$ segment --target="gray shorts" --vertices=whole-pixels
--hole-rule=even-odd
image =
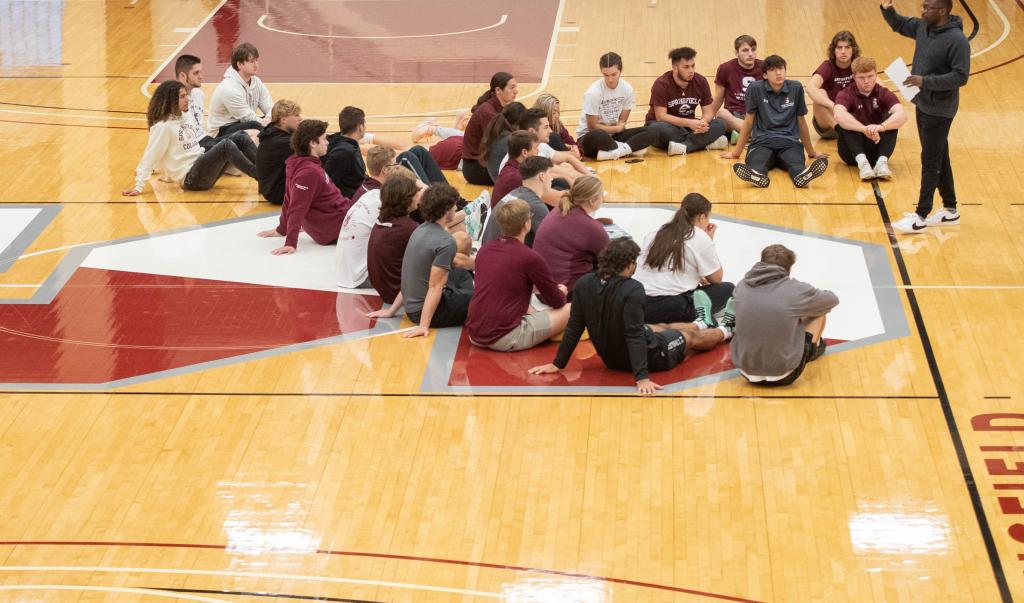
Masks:
[[[525,315],[517,327],[494,342],[483,347],[501,352],[511,352],[527,350],[549,339],[552,335],[551,321],[548,312],[541,311]]]

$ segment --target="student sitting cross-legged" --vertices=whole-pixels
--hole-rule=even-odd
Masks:
[[[550,191],[552,162],[548,159],[540,156],[533,156],[524,158],[518,169],[521,180],[521,186],[512,190],[495,206],[495,210],[511,200],[517,199],[527,202],[531,210],[531,227],[525,238],[524,242],[528,247],[532,247],[539,226],[549,213],[549,208],[543,199]],[[492,218],[487,223],[479,240],[484,244],[501,236],[501,230],[497,220]]]
[[[457,326],[464,324],[473,290],[473,277],[466,269],[453,267],[453,261],[458,253],[469,253],[471,244],[469,236],[462,232],[450,234],[444,225],[450,222],[456,211],[456,203],[459,198],[458,191],[448,185],[434,184],[424,192],[419,208],[424,221],[413,233],[405,249],[401,271],[401,291],[390,308],[370,313],[369,317],[392,317],[404,306],[407,318],[418,325],[402,336],[407,337],[427,336],[430,328]]]
[[[586,274],[576,284],[568,324],[554,360],[551,364],[530,368],[530,374],[556,373],[565,368],[585,328],[597,353],[609,369],[633,372],[639,394],[651,395],[661,386],[650,380],[649,373],[673,369],[691,352],[711,349],[732,335],[731,322],[714,329],[703,329],[691,324],[649,325],[644,322],[644,287],[632,277],[640,250],[635,242],[627,238],[620,238],[611,242],[599,255],[597,271]]]
[[[418,206],[422,193],[415,179],[408,176],[408,169],[394,174],[390,174],[380,190],[380,204],[378,218],[371,230],[367,246],[367,268],[369,281],[385,303],[393,304],[401,291],[402,262],[409,239],[420,224],[410,217],[410,213]]]
[[[296,251],[299,232],[304,231],[319,245],[328,245],[336,243],[344,219],[352,204],[351,200],[342,195],[326,175],[320,161],[327,148],[326,122],[315,120],[307,120],[300,123],[292,136],[292,147],[294,155],[286,161],[286,190],[279,223],[276,229],[262,231],[257,235],[263,238],[285,236],[284,245],[271,251],[273,255],[291,254]]]
[[[565,284],[571,293],[577,279],[595,268],[598,254],[608,245],[610,239],[602,223],[590,216],[603,205],[604,192],[601,181],[593,176],[583,176],[576,180],[570,190],[563,193],[559,206],[548,214],[537,231],[533,247],[547,262],[555,280]]]
[[[477,254],[473,297],[470,303],[466,323],[471,343],[498,351],[508,352],[526,350],[543,342],[564,330],[569,316],[569,307],[564,299],[568,289],[553,280],[544,259],[535,251],[526,246],[524,241],[531,228],[531,212],[529,204],[521,200],[513,199],[503,203],[497,210],[493,219],[500,225],[502,236],[484,245]],[[535,287],[541,300],[553,309],[537,312],[530,306],[531,294]]]
[[[243,133],[226,137],[204,152],[200,142],[203,133],[195,128],[193,122],[182,118],[183,113],[189,111],[189,99],[185,85],[176,80],[167,80],[158,86],[150,100],[147,112],[149,136],[146,148],[136,170],[134,187],[123,191],[121,195],[132,196],[141,194],[154,169],[161,168],[163,179],[177,183],[185,190],[201,191],[211,189],[227,168],[232,166],[255,179],[256,174],[253,162],[256,157],[256,145]]]

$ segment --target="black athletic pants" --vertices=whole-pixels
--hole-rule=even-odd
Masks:
[[[841,159],[848,165],[853,166],[857,165],[855,157],[860,154],[864,154],[870,164],[874,165],[880,156],[891,158],[896,146],[898,130],[888,130],[880,134],[880,141],[875,143],[861,133],[846,130],[837,124],[835,128],[838,134],[838,153]]]
[[[599,151],[614,151],[617,147],[616,141],[628,144],[632,151],[640,151],[654,144],[658,139],[658,134],[645,127],[636,127],[626,129],[613,135],[601,130],[592,130],[578,140],[581,151],[584,156],[590,158],[596,158]]]
[[[421,181],[427,184],[440,183],[447,183],[447,180],[437,163],[426,148],[417,145],[404,152],[397,155],[396,162],[409,168],[415,173]]]
[[[693,290],[676,295],[656,296],[646,296],[644,304],[644,319],[646,323],[652,324],[681,322],[686,323],[694,321],[696,316],[693,300]],[[717,313],[722,310],[733,292],[734,283],[722,282],[701,286],[699,290],[704,291],[712,301],[712,314]]]
[[[768,140],[760,143],[756,146],[750,146],[747,151],[745,162],[750,168],[766,176],[772,168],[777,167],[788,171],[790,177],[794,178],[805,170],[805,157],[802,142],[781,138],[769,138]]]
[[[464,157],[462,161],[462,169],[463,175],[466,181],[471,184],[487,186],[492,186],[494,183],[490,176],[486,165],[481,164],[478,160],[470,159]]]
[[[955,210],[957,205],[953,174],[950,161],[948,145],[948,135],[953,119],[934,116],[924,113],[919,108],[916,112],[917,128],[921,145],[921,160],[922,168],[920,192],[916,213],[924,219],[932,210],[935,190],[938,189],[945,208]]]

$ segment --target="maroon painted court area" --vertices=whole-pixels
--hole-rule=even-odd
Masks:
[[[381,307],[378,296],[341,295],[337,293],[87,268],[79,268],[49,305],[0,305],[0,346],[5,352],[0,368],[0,383],[102,383],[369,329],[374,321],[363,314]]]
[[[521,82],[541,82],[558,11],[559,0],[473,1],[401,1],[228,0],[181,51],[202,58],[206,82],[217,83],[230,63],[230,50],[241,41],[254,44],[260,51],[260,77],[267,83],[484,83],[497,71],[510,71]],[[173,77],[173,59],[158,75],[156,82]]]

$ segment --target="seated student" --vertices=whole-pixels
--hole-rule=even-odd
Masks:
[[[533,133],[537,136],[539,142],[537,154],[550,159],[553,165],[553,186],[562,190],[568,189],[576,178],[590,173],[582,162],[569,151],[556,151],[548,142],[552,134],[551,127],[546,114],[540,108],[533,108],[525,111],[519,116],[519,129],[525,131]],[[499,166],[499,172],[505,165],[509,156],[506,151]],[[557,203],[557,196],[549,200],[552,205]]]
[[[732,322],[725,322],[717,328],[699,329],[696,325],[676,324],[666,326],[645,324],[643,312],[644,287],[632,278],[640,248],[629,238],[620,238],[610,243],[599,255],[597,270],[579,279],[572,301],[569,321],[553,363],[529,369],[530,374],[556,373],[565,368],[585,329],[589,332],[590,341],[607,368],[633,372],[639,394],[652,395],[662,387],[650,380],[649,373],[670,370],[683,361],[689,353],[711,349],[732,336]],[[700,302],[706,306],[706,298]]]
[[[708,81],[704,76],[696,72],[695,65],[696,50],[688,47],[672,49],[667,55],[673,68],[656,79],[651,88],[650,107],[646,117],[646,127],[659,135],[653,146],[665,150],[671,156],[706,149],[719,150],[727,147],[728,143],[725,137],[726,123],[715,116],[713,110],[714,101]],[[697,118],[696,111],[699,106],[701,110],[701,119]]]
[[[196,130],[194,137],[198,140],[201,147],[206,150],[215,145],[218,139],[207,135],[205,112],[205,96],[201,88],[203,79],[201,59],[193,55],[183,54],[176,59],[174,67],[175,79],[184,85],[189,99],[188,109],[182,116],[183,122]]]
[[[714,101],[711,114],[723,119],[731,132],[732,142],[736,142],[745,117],[745,95],[749,84],[762,78],[762,61],[756,58],[757,42],[751,35],[741,35],[734,40],[736,58],[720,64],[716,72]]]
[[[456,210],[456,203],[459,198],[458,191],[448,185],[434,184],[424,192],[419,208],[425,222],[416,228],[409,240],[404,253],[401,271],[401,292],[389,308],[370,313],[368,317],[392,317],[404,306],[407,318],[418,326],[403,334],[404,337],[428,336],[430,327],[438,328],[464,325],[474,287],[472,274],[466,269],[453,267],[452,263],[457,252],[469,252],[470,240],[466,233],[457,233],[458,241],[443,225],[450,221]]]
[[[379,217],[382,200],[382,189],[376,188],[359,195],[346,215],[339,232],[336,257],[336,264],[340,287],[358,289],[371,286],[368,276],[368,244],[372,229]],[[407,178],[416,183],[416,176],[404,166],[395,165],[388,168],[381,168],[378,173],[379,181],[384,186],[391,178]],[[391,150],[377,146],[368,153],[367,162],[380,162],[381,150]],[[404,193],[404,183],[399,190]]]
[[[757,385],[780,386],[791,384],[801,375],[807,363],[820,357],[825,351],[825,341],[821,338],[827,314],[839,303],[837,296],[830,291],[819,289],[790,277],[790,270],[796,259],[795,253],[782,245],[771,245],[763,249],[760,259],[735,287],[735,321],[737,332],[730,349],[733,362],[747,380]]]
[[[487,171],[485,162],[481,163],[480,159],[481,143],[484,132],[496,115],[507,105],[514,101],[518,92],[517,83],[513,75],[506,72],[497,72],[491,78],[488,91],[481,95],[471,110],[472,114],[465,131],[462,154],[463,175],[468,183],[487,186],[492,185],[493,181]]]
[[[545,110],[552,132],[547,143],[557,151],[566,151],[571,153],[578,159],[582,157],[578,144],[560,119],[560,101],[555,95],[548,93],[539,95],[533,107]]]
[[[253,162],[256,156],[256,146],[244,132],[227,137],[205,152],[199,143],[200,132],[182,115],[189,109],[189,99],[185,86],[177,80],[167,80],[158,86],[149,102],[147,113],[149,136],[146,148],[136,170],[134,187],[123,191],[123,195],[132,196],[141,194],[154,169],[159,168],[162,172],[162,179],[178,183],[184,190],[202,191],[212,188],[227,167],[233,166],[254,179],[256,174]]]
[[[242,130],[261,130],[269,121],[273,102],[269,91],[256,74],[259,66],[259,54],[254,45],[242,42],[231,51],[231,65],[225,72],[223,81],[216,88],[211,98],[209,121],[209,128],[213,136],[220,137]]]
[[[372,146],[367,152],[365,161],[367,177],[357,189],[352,200],[356,202],[366,193],[380,189],[386,177],[386,171],[399,167],[407,168],[401,166],[395,161],[396,154],[394,149],[380,145]],[[415,179],[415,174],[409,171]]]
[[[272,204],[280,205],[284,202],[285,186],[285,161],[292,155],[291,137],[301,120],[301,107],[296,103],[289,100],[281,99],[274,104],[271,113],[271,121],[259,134],[260,143],[256,152],[256,173],[259,184],[259,193]]]
[[[520,163],[527,158],[538,154],[538,137],[533,133],[520,130],[509,135],[508,153],[511,158],[507,161],[496,179],[490,200],[493,208],[497,201],[505,198],[508,193],[522,185],[522,178],[519,172]]]
[[[611,160],[632,154],[640,156],[646,152],[646,148],[657,140],[657,134],[644,127],[626,128],[630,113],[636,104],[632,85],[621,79],[622,59],[617,53],[610,52],[601,56],[599,62],[602,78],[595,81],[585,92],[577,130],[577,139],[585,157],[601,160]]]
[[[861,180],[875,178],[888,179],[893,176],[888,161],[895,149],[898,129],[907,121],[907,115],[895,94],[877,83],[877,71],[875,59],[859,57],[853,61],[854,84],[841,91],[835,100],[834,112],[836,123],[835,129],[839,135],[838,150],[839,156],[849,165],[858,165]]]
[[[402,262],[409,239],[419,225],[409,215],[412,210],[417,207],[422,193],[415,178],[404,176],[410,172],[405,168],[404,172],[389,176],[380,191],[380,203],[379,216],[370,233],[367,248],[367,268],[369,281],[385,303],[393,304],[401,291],[401,276]]]
[[[428,150],[440,168],[444,170],[461,170],[462,158],[462,151],[464,143],[464,133],[471,115],[468,110],[464,110],[456,116],[455,128],[445,128],[431,123],[432,129],[427,131],[430,135],[439,137],[440,141],[430,146]],[[421,134],[418,138],[414,129],[414,142],[418,143],[425,139]]]
[[[635,278],[643,284],[646,292],[644,307],[645,319],[648,323],[692,322],[698,320],[710,324],[710,316],[698,316],[693,299],[696,291],[703,291],[711,300],[711,312],[716,314],[723,310],[733,291],[734,284],[722,281],[724,271],[713,241],[717,226],[710,221],[712,203],[700,193],[689,193],[683,199],[680,207],[671,220],[646,238]]]
[[[474,292],[469,307],[466,325],[471,344],[503,352],[522,351],[533,347],[564,331],[569,315],[569,307],[566,303],[567,288],[553,280],[546,263],[541,256],[524,244],[525,236],[530,232],[531,210],[526,201],[511,199],[496,210],[495,220],[500,225],[502,236],[485,244],[478,253],[475,272]],[[534,311],[530,304],[532,292],[536,287],[539,297],[552,309],[544,311]]]
[[[563,193],[559,206],[544,219],[537,231],[533,247],[547,261],[553,277],[558,282],[564,283],[571,293],[578,278],[595,268],[598,254],[608,245],[610,239],[602,223],[590,216],[603,205],[604,191],[601,181],[594,176],[585,176],[576,180],[570,190]]]
[[[853,79],[852,61],[860,56],[860,49],[853,34],[849,31],[844,30],[835,34],[828,47],[828,58],[815,71],[808,83],[807,92],[812,101],[813,111],[812,124],[822,139],[837,139],[837,133],[835,129],[834,104],[839,93],[850,85]]]
[[[438,125],[435,117],[425,119],[416,126],[411,133],[411,137],[413,144],[418,144],[431,138],[436,137],[443,141],[453,137],[464,137],[465,129],[472,114],[467,110],[462,110],[456,115],[454,126],[450,128]]]
[[[536,232],[542,222],[549,212],[549,208],[543,199],[550,192],[551,172],[552,163],[549,159],[539,156],[531,156],[524,159],[519,166],[519,174],[522,181],[522,185],[508,193],[495,207],[495,211],[510,200],[517,199],[527,202],[531,211],[530,231],[526,235],[524,241],[527,246],[532,247]],[[496,219],[492,218],[487,224],[480,238],[480,242],[484,244],[501,236],[501,229]]]
[[[496,181],[500,168],[500,162],[507,153],[507,140],[509,135],[518,128],[518,123],[521,116],[526,109],[524,105],[518,102],[512,102],[505,106],[499,114],[495,116],[485,130],[480,145],[479,161],[481,165],[486,167],[488,174],[492,181]]]
[[[319,245],[330,245],[336,242],[344,219],[352,204],[351,200],[342,195],[326,175],[320,161],[327,148],[327,123],[319,120],[305,120],[299,124],[292,136],[292,149],[294,153],[286,162],[286,192],[278,226],[274,229],[259,232],[258,236],[265,238],[285,236],[284,245],[271,251],[273,255],[291,254],[296,252],[299,232],[303,231]]]
[[[814,179],[824,174],[828,164],[828,153],[818,153],[811,142],[805,116],[807,112],[802,86],[798,81],[786,79],[786,61],[778,55],[772,55],[763,60],[764,79],[751,83],[746,92],[746,116],[735,150],[721,154],[723,158],[738,159],[750,139],[745,163],[735,163],[732,168],[739,178],[761,188],[770,186],[768,172],[775,167],[786,169],[797,188],[804,188]],[[804,150],[814,161],[805,169]]]

